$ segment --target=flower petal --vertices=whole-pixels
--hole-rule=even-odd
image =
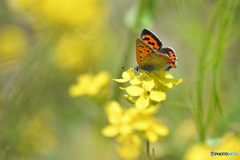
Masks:
[[[124,79],[130,80],[130,76],[128,72],[123,72],[122,77]]]
[[[143,93],[143,89],[138,86],[130,86],[126,88],[126,91],[129,95],[134,96],[139,96]]]
[[[129,70],[127,71],[126,71],[122,73],[122,78],[124,79],[112,79],[115,81],[120,83],[124,83],[132,79],[133,77],[131,73],[130,72],[132,71]]]
[[[143,110],[141,110],[141,114],[143,115],[150,116],[158,112],[158,111],[160,107],[159,105],[157,106],[150,105],[149,107]]]
[[[131,81],[130,79],[130,84],[133,85],[138,85],[142,83],[143,82],[138,79],[140,78],[134,77]]]
[[[165,75],[166,78],[173,79],[173,76],[170,74]]]
[[[158,139],[158,137],[153,131],[149,130],[147,130],[145,134],[146,138],[150,141],[148,142],[155,143],[156,143]]]
[[[113,101],[109,103],[105,109],[105,111],[108,117],[109,122],[112,124],[118,124],[120,120],[120,118],[122,114],[123,110],[119,104],[118,102],[114,101]]]
[[[143,89],[144,88],[148,91],[149,91],[153,88],[155,84],[153,79],[145,81],[144,80],[142,87],[143,85]]]
[[[114,126],[109,125],[107,126],[104,128],[103,127],[102,133],[104,136],[109,137],[114,137],[119,133],[118,129]]]
[[[177,83],[178,84],[183,82],[183,79],[179,79]]]
[[[136,101],[136,103],[135,104],[138,109],[143,109],[149,106],[149,97],[147,96],[140,96]]]
[[[115,81],[120,83],[124,83],[128,81],[128,79],[112,79]]]
[[[166,99],[166,93],[159,91],[151,91],[150,94],[149,98],[152,100],[159,102]]]
[[[145,119],[139,119],[139,120],[133,123],[135,129],[141,131],[145,131],[149,126],[149,121],[148,121]]]
[[[73,85],[69,87],[69,93],[71,97],[75,97],[84,95],[85,93],[86,95],[86,90],[84,90],[82,86],[78,84],[74,85]]]
[[[158,123],[154,123],[156,124],[152,125],[152,130],[153,128],[154,132],[160,136],[167,136],[169,133],[169,131],[167,127]]]
[[[163,85],[171,89],[172,87],[173,89],[173,85],[171,81],[172,80],[165,79],[159,80],[161,79],[157,80]]]
[[[129,125],[123,125],[123,127],[122,125],[120,129],[119,127],[120,134],[123,135],[128,135],[132,133],[133,132],[133,128]]]
[[[125,159],[131,160],[134,159],[140,155],[142,146],[142,143],[140,138],[139,135],[129,135],[131,136],[127,135],[129,136],[122,136],[117,138],[118,143],[121,143],[119,144],[121,145],[116,148],[118,153],[119,153],[119,155]]]

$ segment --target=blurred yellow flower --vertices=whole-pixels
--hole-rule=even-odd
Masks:
[[[42,155],[48,155],[52,153],[57,149],[58,145],[58,141],[56,136],[51,125],[51,122],[53,122],[54,116],[53,112],[51,110],[47,109],[42,109],[37,113],[30,118],[26,125],[24,124],[19,124],[22,126],[26,126],[22,129],[22,137],[20,145],[20,150],[25,151],[21,153],[27,152],[31,153],[32,150],[34,154],[35,153]]]
[[[108,12],[108,7],[107,9],[106,1],[100,0],[45,0],[9,0],[9,3],[13,8],[21,11],[25,11],[33,15],[36,20],[42,23],[48,23],[54,25],[58,25],[74,27],[78,27],[78,28],[96,25],[100,22],[105,20]]]
[[[238,134],[239,135],[235,135],[234,133],[228,132],[230,133],[226,133],[222,138],[222,143],[220,143],[219,148],[218,146],[219,150],[223,150],[227,152],[238,152],[239,156],[240,156],[240,135]]]
[[[16,59],[22,56],[22,55],[27,48],[28,43],[28,39],[26,34],[23,29],[22,29],[19,27],[11,25],[0,26],[0,62],[3,61],[7,61],[11,60]]]
[[[133,159],[139,156],[141,152],[142,144],[141,138],[136,134],[131,134],[133,135],[121,136],[117,137],[116,140],[119,144],[116,149],[119,155],[124,158],[130,160],[128,159]]]
[[[211,159],[216,157],[211,157],[210,154],[210,152],[213,150],[210,148],[205,144],[201,144],[203,143],[199,144],[196,145],[192,146],[190,146],[192,147],[188,149],[184,157],[184,160],[206,160]]]
[[[227,133],[220,139],[220,143],[218,145],[212,146],[208,144],[205,144],[203,143],[192,146],[186,151],[184,158],[184,160],[203,160],[201,159],[208,160],[216,159],[227,160],[237,160],[239,159],[240,149],[240,137],[239,135],[235,135],[232,133]],[[225,152],[232,153],[237,153],[237,157],[236,155],[229,156],[231,155],[225,156],[220,156],[214,155],[216,156],[211,156],[210,152],[218,152],[216,153],[222,152],[227,153]]]
[[[79,74],[80,73],[88,71],[92,71],[93,69],[97,67],[98,63],[99,63],[106,53],[106,47],[105,47],[108,34],[107,34],[105,29],[101,28],[94,28],[94,29],[83,32],[68,33],[63,35],[57,43],[53,56],[53,61],[56,66],[61,69],[70,72]],[[101,39],[99,42],[99,37],[101,37]]]
[[[110,123],[111,124],[107,126],[102,130],[102,134],[108,137],[117,137],[116,140],[119,144],[117,148],[119,155],[126,159],[131,159],[135,158],[140,155],[142,143],[140,135],[144,138],[153,143],[156,143],[159,139],[161,137],[167,136],[169,132],[167,127],[158,122],[153,116],[158,110],[158,108],[154,106],[151,106],[147,108],[140,110],[135,107],[132,107],[127,109],[123,109],[116,101],[111,101],[107,106],[105,110],[107,116]]]
[[[158,141],[160,137],[162,137],[167,136],[169,132],[167,127],[163,125],[153,117],[153,113],[154,115],[158,110],[159,109],[155,106],[151,106],[147,108],[143,109],[140,110],[135,107],[133,107],[126,109],[122,109],[118,102],[114,101],[111,101],[106,107],[105,111],[107,116],[110,123],[111,124],[107,126],[102,130],[102,134],[108,137],[113,137],[117,136],[124,137],[131,136],[141,132],[144,137],[145,138],[151,142],[154,143]]]
[[[106,71],[101,71],[95,76],[90,73],[86,73],[79,76],[77,80],[77,84],[72,85],[70,86],[69,91],[70,96],[74,97],[81,96],[87,96],[92,97],[98,95],[96,94],[101,94],[102,96],[106,96],[108,97],[110,93],[110,74]]]
[[[108,0],[38,0],[9,0],[8,2],[11,7],[20,13],[24,13],[23,15],[25,19],[31,18],[30,22],[33,22],[33,30],[35,30],[38,37],[45,40],[46,38],[51,40],[55,43],[56,39],[60,39],[56,45],[53,56],[53,60],[57,66],[61,69],[79,74],[80,73],[93,70],[93,68],[97,66],[100,60],[107,51],[111,45],[109,43],[109,35],[111,35],[111,43],[114,39],[110,32],[109,25],[107,22],[109,13]],[[108,45],[106,50],[106,44]]]

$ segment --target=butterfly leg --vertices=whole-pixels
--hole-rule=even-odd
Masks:
[[[158,74],[153,71],[154,74],[160,78],[161,78]]]

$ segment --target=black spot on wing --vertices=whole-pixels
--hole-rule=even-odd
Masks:
[[[151,39],[149,38],[147,38],[147,37],[143,39],[144,41],[147,40],[147,41]]]

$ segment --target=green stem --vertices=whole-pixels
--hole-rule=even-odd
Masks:
[[[146,142],[146,159],[149,160],[150,160],[150,154],[149,150],[150,146],[148,139]]]
[[[201,69],[201,60],[199,63],[198,78],[196,86],[196,99],[197,116],[196,114],[197,118],[199,134],[200,141],[203,142],[205,141],[205,134],[204,119],[203,106],[202,101],[203,85],[204,75],[201,70],[200,67]]]
[[[152,152],[152,158],[153,156],[152,160],[155,160],[155,152],[153,147]]]

